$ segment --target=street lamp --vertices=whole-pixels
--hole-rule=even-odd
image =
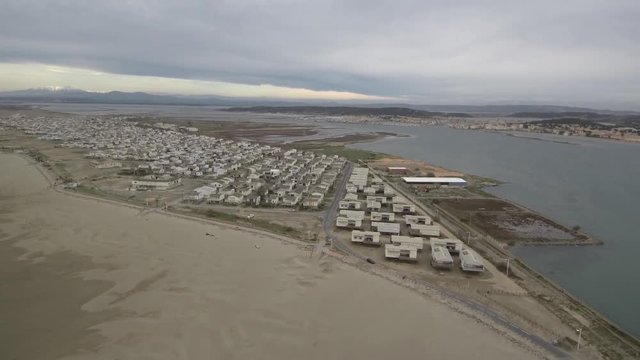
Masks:
[[[584,329],[580,328],[575,330],[577,331],[579,335],[578,334],[577,349],[578,351],[580,348],[581,338],[582,330]]]

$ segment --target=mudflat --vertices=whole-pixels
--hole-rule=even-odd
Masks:
[[[536,358],[536,354],[437,301],[328,257],[311,258],[302,246],[266,235],[70,195],[55,191],[36,168],[25,159],[13,154],[0,154],[0,280],[0,354],[9,359],[99,359],[130,358],[167,359],[345,359],[349,358],[386,359],[398,357],[522,359]]]

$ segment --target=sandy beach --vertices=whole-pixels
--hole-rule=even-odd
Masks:
[[[14,154],[0,154],[0,277],[0,352],[6,359],[112,359],[116,358],[157,359],[285,359],[294,358],[317,359],[387,359],[399,356],[429,358],[444,356],[454,358],[529,359],[540,355],[437,301],[328,257],[311,258],[302,246],[268,236],[104,202],[72,196],[55,191],[36,168],[25,159]]]

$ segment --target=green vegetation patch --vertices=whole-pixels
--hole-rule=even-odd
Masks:
[[[300,146],[296,144],[294,147],[301,150],[307,150],[328,155],[330,156],[335,155],[341,156],[352,162],[365,161],[370,161],[378,159],[384,157],[384,154],[382,154],[365,150],[356,149],[343,146],[334,146],[330,145],[322,146]]]

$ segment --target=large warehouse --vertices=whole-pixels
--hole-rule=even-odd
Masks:
[[[417,185],[436,185],[459,186],[465,186],[466,182],[464,179],[456,177],[402,177],[403,181],[408,184]]]

